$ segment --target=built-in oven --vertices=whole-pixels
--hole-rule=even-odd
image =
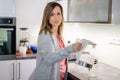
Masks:
[[[0,55],[11,55],[16,53],[16,18],[14,17],[0,17]]]

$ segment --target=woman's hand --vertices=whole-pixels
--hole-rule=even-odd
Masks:
[[[82,43],[78,42],[77,42],[73,44],[72,45],[73,51],[75,52],[80,51],[81,47],[82,47]]]
[[[92,45],[94,49],[95,48],[96,44],[89,40],[83,39],[82,40],[75,42],[77,43],[72,44],[73,51],[76,52],[81,50],[81,51],[85,49],[87,46],[88,45]]]
[[[92,45],[93,48],[97,47],[96,46],[96,44],[89,40],[83,39],[80,40],[80,41],[82,44],[82,49],[80,50],[84,50],[88,45]]]

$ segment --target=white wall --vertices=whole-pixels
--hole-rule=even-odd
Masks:
[[[120,25],[104,24],[88,24],[72,23],[65,23],[64,26],[65,26],[64,29],[64,38],[66,43],[69,39],[72,43],[75,42],[77,38],[82,39],[83,39],[83,38],[91,40],[96,43],[97,43],[96,50],[95,54],[96,53],[97,54],[99,61],[100,61],[107,64],[120,69]],[[118,43],[116,44],[109,44],[111,43]]]
[[[24,27],[28,28],[29,36],[30,36],[29,41],[31,45],[36,45],[37,41],[37,37],[40,27],[42,19],[43,14],[43,10],[45,6],[48,1],[49,0],[43,0],[45,1],[39,0],[16,0],[16,13],[17,17],[16,15],[17,21],[17,37],[16,35],[17,39],[17,49],[18,51],[19,41],[19,40],[23,37],[21,36],[25,34],[23,34],[21,35],[20,29],[18,28]]]
[[[0,0],[0,17],[16,17],[15,8],[15,0]]]

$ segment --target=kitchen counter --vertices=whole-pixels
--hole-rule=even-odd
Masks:
[[[105,64],[100,62],[98,64],[98,76],[96,77],[91,77],[87,76],[91,73],[87,70],[88,69],[79,65],[74,62],[69,62],[68,65],[68,72],[70,73],[81,80],[119,80],[120,78],[120,70]]]
[[[36,58],[36,54],[35,53],[33,54],[29,54],[22,56],[10,55],[0,55],[0,61],[5,60],[12,60],[25,59],[35,59]]]
[[[12,60],[16,59],[16,55],[0,55],[0,61],[5,60]]]
[[[36,54],[29,54],[21,56],[16,56],[17,61],[19,59],[36,59]]]

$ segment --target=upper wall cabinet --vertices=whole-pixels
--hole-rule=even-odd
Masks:
[[[120,24],[120,0],[112,0],[112,24]]]
[[[111,0],[68,0],[68,21],[73,22],[83,22],[87,23],[85,22],[96,23],[110,23],[111,21]]]
[[[0,0],[0,17],[15,17],[16,16],[15,11],[15,0]]]
[[[111,23],[111,10],[112,0],[58,0],[59,4],[60,2],[63,7],[64,13],[64,15],[65,21],[70,22],[74,22],[89,23]]]

